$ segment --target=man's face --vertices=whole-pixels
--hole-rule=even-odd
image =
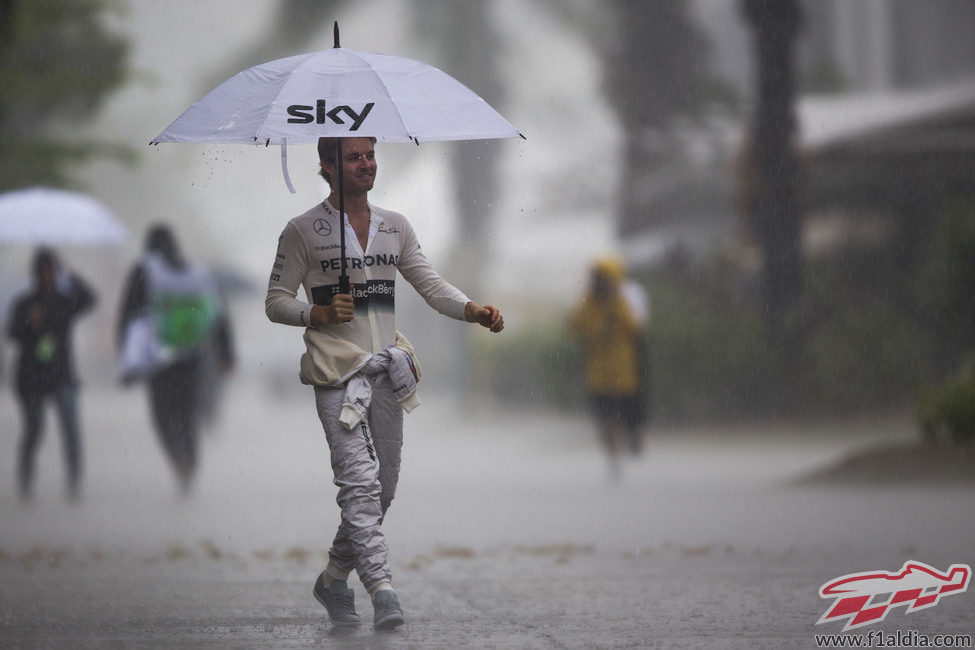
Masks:
[[[377,171],[374,143],[368,138],[345,138],[342,142],[342,155],[344,190],[347,195],[358,194],[364,194],[372,189]],[[336,183],[338,178],[338,171],[334,164],[327,163],[322,164]]]

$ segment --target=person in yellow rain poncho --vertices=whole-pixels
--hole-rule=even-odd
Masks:
[[[586,292],[569,317],[569,327],[580,341],[584,350],[586,390],[590,408],[596,421],[600,438],[609,456],[611,472],[615,475],[619,472],[620,457],[629,428],[641,419],[641,389],[642,385],[641,330],[639,316],[625,296],[623,290],[626,274],[625,266],[621,260],[608,257],[596,261],[592,268]]]

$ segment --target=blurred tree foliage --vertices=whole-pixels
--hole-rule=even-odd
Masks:
[[[918,400],[917,413],[923,440],[929,444],[936,444],[946,440],[959,444],[975,444],[975,356],[969,356],[962,361],[957,373],[939,385],[928,386],[921,390]]]
[[[949,201],[941,215],[935,222],[925,257],[921,264],[920,277],[917,285],[919,310],[929,319],[934,330],[938,332],[934,352],[940,376],[957,367],[959,350],[975,352],[975,201],[958,199]]]
[[[129,46],[122,38],[108,31],[99,18],[107,10],[121,11],[119,3],[103,0],[0,0],[0,135],[5,153],[0,160],[0,189],[5,190],[35,184],[65,186],[70,184],[68,173],[70,165],[98,156],[126,156],[127,149],[115,145],[89,141],[75,134],[79,125],[94,114],[108,94],[123,83],[126,77],[125,61]],[[58,135],[58,130],[71,136]]]
[[[657,176],[682,156],[681,124],[703,114],[705,108],[718,104],[729,105],[733,102],[732,94],[707,72],[708,42],[690,16],[691,6],[681,0],[611,0],[601,3],[550,1],[546,5],[553,16],[560,17],[569,27],[585,35],[601,64],[603,83],[611,110],[617,115],[624,135],[621,169],[622,177],[616,192],[617,231],[623,236],[647,229],[659,215],[651,208],[652,188]]]
[[[762,304],[769,344],[775,348],[780,369],[774,373],[780,381],[782,399],[788,401],[799,401],[803,376],[802,357],[806,352],[805,328],[802,322],[803,277],[801,244],[802,222],[800,202],[800,166],[796,143],[795,103],[797,79],[795,64],[797,39],[803,20],[803,12],[799,0],[741,0],[741,10],[754,31],[755,89],[755,110],[751,121],[744,159],[751,169],[751,199],[743,208],[761,249],[763,271]]]
[[[501,38],[491,14],[492,6],[480,0],[413,0],[415,27],[418,33],[430,35],[429,43],[436,44],[435,64],[459,80],[496,108],[500,108],[504,100],[504,86],[499,68],[497,52],[501,46]],[[486,247],[491,228],[492,206],[499,188],[498,160],[501,144],[500,140],[456,141],[448,150],[451,171],[456,176],[452,188],[459,232],[464,239],[463,246]],[[481,268],[469,268],[463,279],[465,289],[473,295],[479,294]],[[470,257],[465,250],[463,257]]]
[[[700,111],[705,100],[705,66],[708,50],[707,43],[688,15],[690,5],[680,0],[664,0],[649,3],[638,0],[614,0],[606,3],[614,19],[611,39],[601,46],[604,82],[612,107],[618,116],[624,134],[624,160],[621,170],[623,176],[618,191],[618,230],[623,235],[638,232],[652,223],[657,215],[648,202],[652,195],[647,189],[653,179],[677,154],[678,145],[673,128],[677,119]]]

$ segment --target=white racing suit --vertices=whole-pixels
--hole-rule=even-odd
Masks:
[[[348,380],[364,369],[373,356],[394,345],[413,353],[407,342],[395,332],[394,306],[395,278],[397,270],[436,311],[462,321],[468,298],[438,275],[423,254],[410,224],[402,215],[370,205],[370,232],[364,252],[351,226],[346,226],[347,264],[356,306],[353,321],[318,328],[309,328],[311,304],[328,305],[338,289],[341,261],[339,257],[340,224],[337,211],[325,202],[288,222],[282,233],[268,287],[265,312],[273,322],[305,327],[306,352],[301,359],[301,381],[315,386],[316,403],[330,451],[341,521],[329,553],[332,563],[344,570],[356,570],[366,590],[391,579],[386,544],[380,525],[395,493],[401,458],[403,411],[387,372],[364,376],[373,390],[365,419],[348,430],[340,421]],[[306,301],[296,299],[299,284],[304,286]]]

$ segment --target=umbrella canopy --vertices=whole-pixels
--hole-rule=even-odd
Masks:
[[[407,58],[340,48],[337,23],[335,25],[335,48],[271,61],[236,74],[193,104],[150,143],[177,142],[281,145],[282,172],[290,192],[294,192],[287,170],[286,144],[290,143],[316,143],[320,137],[372,137],[385,142],[414,142],[525,137],[473,91],[437,68]],[[347,292],[343,193],[339,191],[342,272],[339,285]],[[342,188],[342,165],[338,165],[339,187]]]
[[[437,68],[407,58],[338,48],[279,59],[247,69],[224,82],[195,103],[153,140],[154,145],[161,142],[191,142],[264,144],[315,143],[319,137],[374,137],[384,142],[438,141],[519,137],[520,133],[485,101],[461,83]]]
[[[127,230],[107,207],[92,197],[75,192],[41,187],[36,187],[0,194],[0,243],[67,245],[121,244],[129,237]]]

